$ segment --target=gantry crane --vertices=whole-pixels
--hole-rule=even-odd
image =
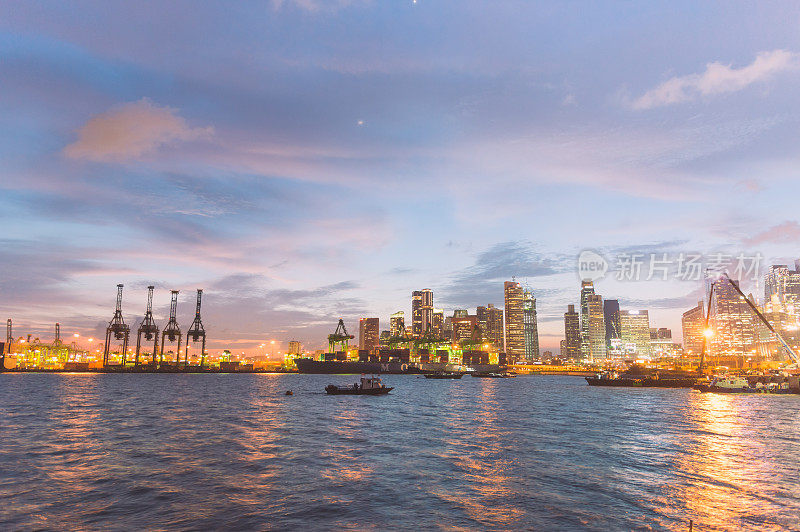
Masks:
[[[159,329],[153,318],[152,311],[152,305],[154,286],[150,285],[148,289],[146,312],[144,318],[137,331],[137,342],[135,354],[135,366],[138,366],[140,353],[142,334],[147,341],[153,341],[153,348],[151,362],[155,366],[158,347],[158,337]]]
[[[117,291],[116,309],[114,315],[109,323],[106,331],[106,335],[104,347],[103,366],[108,366],[109,360],[109,353],[111,341],[111,336],[113,333],[115,340],[123,340],[122,349],[122,365],[125,366],[130,329],[128,325],[124,323],[121,309],[122,301],[123,284],[117,284]]]
[[[341,346],[343,351],[347,351],[350,339],[354,339],[353,335],[348,334],[343,319],[340,318],[336,330],[328,336],[329,346],[329,352],[336,352],[336,347]]]
[[[62,345],[61,337],[60,332],[60,323],[56,322],[55,325],[55,332],[53,345],[58,346]]]
[[[169,320],[162,332],[162,339],[159,358],[159,364],[163,363],[163,355],[165,343],[165,337],[169,339],[170,342],[174,342],[177,337],[177,347],[175,357],[176,366],[178,366],[180,361],[180,351],[182,336],[181,331],[176,319],[177,307],[178,290],[171,290],[171,296],[170,315]]]
[[[202,370],[204,363],[206,339],[206,334],[201,319],[201,307],[202,289],[198,289],[197,293],[196,314],[194,320],[187,331],[186,336],[186,343],[185,362],[188,366],[188,352],[190,341],[197,342],[202,339],[200,367]]]

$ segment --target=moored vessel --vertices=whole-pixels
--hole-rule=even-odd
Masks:
[[[368,377],[362,376],[359,383],[354,384],[351,386],[341,387],[334,385],[328,385],[325,389],[326,393],[330,395],[385,395],[395,388],[385,386],[379,377]]]

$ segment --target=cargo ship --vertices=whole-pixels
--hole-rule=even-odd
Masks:
[[[315,360],[308,358],[300,358],[295,360],[299,373],[310,374],[417,374],[460,373],[467,373],[475,370],[500,371],[498,365],[482,366],[476,368],[464,366],[457,364],[439,362],[428,363],[393,361],[389,362],[370,361],[334,360]]]

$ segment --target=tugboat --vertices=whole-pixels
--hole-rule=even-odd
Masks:
[[[362,376],[359,383],[346,387],[341,387],[334,385],[328,385],[325,389],[326,393],[330,395],[381,395],[388,394],[394,387],[386,387],[381,381],[379,377],[368,377]]]

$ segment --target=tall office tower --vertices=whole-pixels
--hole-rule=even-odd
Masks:
[[[359,350],[366,350],[372,353],[378,349],[380,344],[379,318],[361,318],[359,322]]]
[[[714,333],[711,344],[714,356],[730,356],[751,355],[756,347],[756,318],[746,302],[731,284],[739,281],[725,279],[718,281],[715,286],[713,295],[711,321]]]
[[[570,304],[567,311],[564,315],[565,338],[561,354],[562,358],[573,359],[578,359],[581,355],[581,342],[580,319],[579,315],[575,310],[575,305]]]
[[[601,295],[597,294],[589,294],[587,297],[587,307],[588,325],[587,329],[588,339],[588,351],[587,356],[590,361],[598,361],[606,358],[606,331],[603,308],[603,300]]]
[[[521,360],[525,353],[524,322],[523,295],[523,290],[519,282],[511,281],[507,281],[504,283],[505,305],[505,335],[504,350],[509,361],[515,363]]]
[[[468,316],[469,314],[467,309],[455,309],[454,311],[453,318],[463,318]]]
[[[618,300],[612,299],[606,299],[603,306],[606,333],[605,333],[607,345],[611,345],[611,340],[620,339],[620,317],[619,315],[620,309]]]
[[[405,335],[405,330],[404,311],[398,311],[391,315],[390,320],[390,337],[401,337]]]
[[[290,340],[288,346],[288,354],[293,355],[297,355],[301,354],[302,351],[301,346],[301,342],[294,340]]]
[[[486,332],[485,336],[487,340],[492,342],[497,350],[502,350],[504,337],[503,330],[503,310],[495,307],[493,304],[488,304],[486,308],[487,318]]]
[[[792,348],[796,352],[800,352],[800,320],[795,309],[793,305],[783,303],[777,294],[773,294],[771,298],[764,303],[762,310],[763,315],[773,327]],[[776,336],[756,320],[757,328],[757,352],[759,357],[775,361],[785,361],[788,355]]]
[[[444,338],[444,311],[440,309],[435,309],[433,313],[432,326],[432,334],[434,338]]]
[[[483,306],[478,306],[476,310],[476,314],[478,325],[481,329],[484,338],[489,338],[487,323],[488,314],[487,307]]]
[[[539,356],[539,345],[537,319],[536,304],[536,300],[531,290],[523,290],[523,318],[524,328],[525,356],[526,360],[530,363],[534,362]]]
[[[581,357],[587,357],[589,353],[589,334],[588,329],[589,325],[588,306],[588,297],[594,294],[593,282],[584,280],[582,283],[580,301],[580,315],[581,321],[580,325],[581,337]]]
[[[620,310],[621,335],[623,346],[627,353],[633,355],[649,357],[651,355],[650,346],[650,335],[649,312],[646,310],[636,311]]]
[[[423,336],[432,328],[433,316],[433,292],[429,289],[422,289],[424,290],[412,292],[412,320],[413,334],[415,338],[419,338]]]
[[[704,339],[705,317],[705,313],[702,301],[699,301],[697,306],[683,313],[682,318],[682,326],[683,348],[685,353],[690,356],[696,356],[701,353]]]

